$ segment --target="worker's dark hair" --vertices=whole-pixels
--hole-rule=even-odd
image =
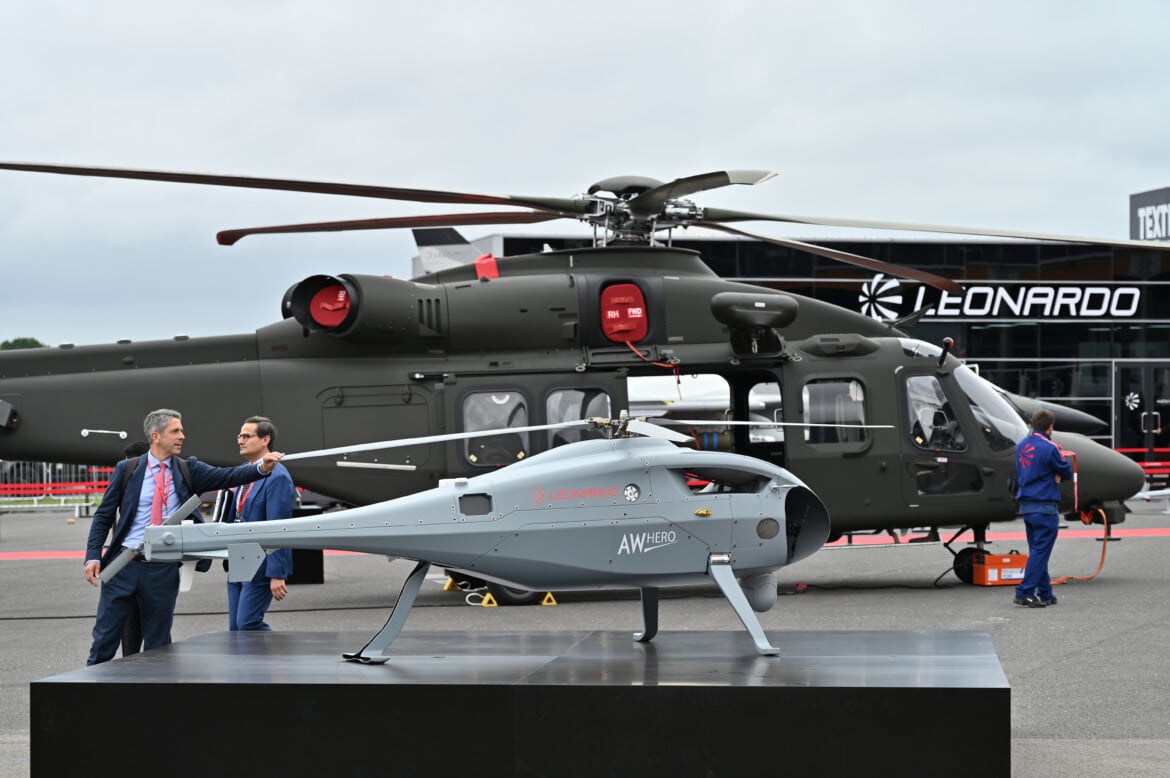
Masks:
[[[1055,419],[1055,415],[1051,410],[1041,408],[1035,412],[1032,419],[1032,429],[1038,431],[1046,431],[1054,425]]]

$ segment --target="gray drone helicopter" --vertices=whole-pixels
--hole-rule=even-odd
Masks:
[[[347,660],[378,664],[390,659],[384,652],[401,631],[429,568],[434,564],[508,586],[544,591],[640,589],[644,626],[634,639],[649,642],[658,631],[658,589],[714,582],[729,601],[761,655],[777,655],[754,613],[770,610],[777,598],[776,570],[812,554],[825,543],[831,524],[823,501],[788,470],[751,456],[676,447],[688,437],[637,419],[616,420],[592,419],[526,428],[536,430],[589,427],[610,431],[615,437],[573,442],[480,476],[443,480],[437,488],[361,507],[310,517],[252,523],[175,523],[187,510],[181,507],[163,526],[148,528],[142,551],[149,562],[168,562],[224,556],[230,560],[229,580],[249,580],[269,550],[280,548],[348,550],[416,560],[386,624],[360,651],[344,655]],[[284,461],[340,455],[339,466],[355,451],[419,444],[410,439],[287,455]],[[107,580],[126,564],[125,551],[102,575]],[[430,437],[427,442],[469,437],[465,433]]]

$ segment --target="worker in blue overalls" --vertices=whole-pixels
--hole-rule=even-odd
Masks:
[[[1016,449],[1016,477],[1018,483],[1016,497],[1025,525],[1029,554],[1022,582],[1016,587],[1014,604],[1030,607],[1044,607],[1057,604],[1047,567],[1056,540],[1059,523],[1060,481],[1073,477],[1073,470],[1064,453],[1051,439],[1056,416],[1049,410],[1040,409],[1032,416],[1032,432],[1018,443]]]

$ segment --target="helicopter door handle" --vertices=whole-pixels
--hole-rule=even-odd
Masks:
[[[985,466],[980,469],[984,475],[990,476],[996,473],[995,467]]]
[[[940,463],[933,461],[916,462],[916,466],[920,469],[925,470],[937,470],[941,467]]]

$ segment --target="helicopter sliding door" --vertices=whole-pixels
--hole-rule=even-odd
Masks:
[[[420,384],[352,386],[335,386],[320,392],[323,447],[328,448],[359,443],[420,437],[433,434],[433,397],[430,388]],[[392,498],[433,486],[432,470],[441,469],[442,461],[435,463],[431,445],[419,445],[350,454],[345,459],[357,466],[339,467],[329,460],[313,461],[313,470],[303,466],[298,471],[310,471],[314,480],[311,488],[327,494],[341,482],[348,490],[366,494],[369,501]]]

